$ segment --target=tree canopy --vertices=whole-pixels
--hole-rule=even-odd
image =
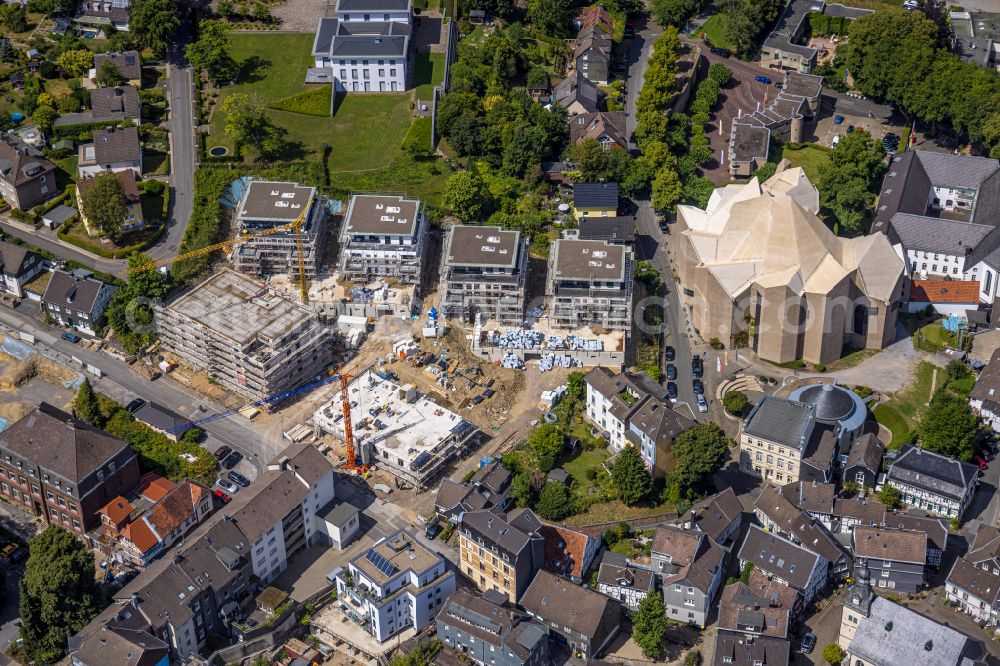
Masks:
[[[926,449],[961,460],[967,460],[973,455],[975,443],[979,430],[978,421],[967,400],[945,388],[935,393],[918,426],[919,443]]]
[[[93,63],[93,56],[92,52],[86,49],[70,49],[62,52],[57,59],[57,63],[61,69],[65,70],[71,77],[80,77],[87,73]]]
[[[266,114],[266,107],[259,96],[242,93],[232,93],[222,102],[222,110],[226,115],[225,134],[237,147],[254,146],[262,159],[273,159],[284,150],[286,144],[284,136],[285,131],[273,124]]]
[[[464,171],[456,172],[450,176],[446,182],[442,202],[457,217],[462,221],[472,223],[481,221],[491,209],[490,194],[481,175],[474,168]]]
[[[785,3],[781,0],[723,0],[722,10],[726,19],[726,36],[739,55],[746,57],[753,55],[760,34],[774,24]]]
[[[879,500],[887,509],[892,510],[898,509],[902,507],[902,501],[900,489],[885,483],[877,495]]]
[[[125,80],[116,64],[110,60],[104,60],[98,69],[96,75],[96,84],[100,87],[104,88],[120,86],[124,84]]]
[[[155,269],[148,269],[129,273],[128,283],[118,288],[115,292],[106,312],[108,320],[117,338],[130,353],[135,353],[154,342],[156,338],[152,307],[155,300],[165,298],[170,288],[171,280],[169,276]],[[134,269],[147,265],[152,261],[146,254],[135,252],[127,258],[129,269]]]
[[[133,0],[130,8],[129,31],[141,47],[150,49],[158,54],[163,54],[180,24],[179,11],[176,5],[170,0]]]
[[[617,490],[619,499],[626,504],[633,505],[645,498],[651,492],[653,485],[652,477],[641,456],[634,446],[626,446],[618,455],[612,467],[610,475],[613,484]]]
[[[20,621],[25,653],[29,658],[49,663],[57,661],[66,651],[69,637],[84,627],[100,610],[99,594],[95,582],[95,563],[93,554],[84,547],[83,543],[63,528],[51,524],[29,542],[29,554],[20,586]]]
[[[644,597],[632,618],[633,630],[633,638],[642,650],[645,657],[649,659],[658,661],[665,655],[668,648],[668,643],[666,635],[668,624],[663,601],[660,595],[654,591]]]
[[[232,56],[230,39],[228,29],[219,21],[208,20],[200,22],[198,39],[186,47],[186,55],[189,61],[198,69],[205,69],[211,79],[216,82],[229,81],[234,79],[239,69],[238,65]]]
[[[695,497],[703,490],[711,485],[712,477],[722,466],[726,460],[731,442],[719,425],[711,422],[696,425],[677,436],[671,449],[676,459],[676,466],[672,476],[677,479],[682,491],[689,499]]]
[[[103,421],[97,397],[88,378],[85,377],[78,390],[74,400],[74,408],[77,418],[87,422],[99,428],[103,426]]]
[[[115,237],[119,232],[128,212],[122,184],[117,174],[113,172],[103,172],[94,176],[91,183],[81,193],[81,212],[86,218],[89,224],[105,237]]]
[[[843,228],[855,233],[863,231],[864,223],[874,204],[874,191],[879,185],[886,168],[884,150],[880,142],[875,142],[867,131],[859,130],[844,135],[836,147],[830,151],[830,159],[819,168],[820,181],[819,186],[821,205],[833,213]]]
[[[564,435],[556,425],[545,423],[535,429],[528,441],[537,458],[539,467],[544,472],[548,472],[556,466],[563,451],[565,442]]]
[[[572,513],[573,507],[568,488],[563,483],[547,482],[541,491],[534,508],[540,516],[548,520],[557,521],[561,520]]]

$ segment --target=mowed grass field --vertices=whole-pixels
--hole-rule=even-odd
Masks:
[[[275,124],[286,130],[289,144],[284,159],[309,159],[318,157],[324,144],[330,147],[328,166],[330,172],[358,172],[388,167],[401,152],[401,143],[410,126],[409,94],[352,94],[341,96],[335,104],[333,117],[320,117],[269,108],[268,114]],[[220,90],[219,105],[213,113],[210,124],[209,147],[221,145],[232,148],[224,133],[225,115],[221,110],[221,101],[235,92],[259,95],[265,105],[312,89],[304,81],[306,70],[312,63],[311,50],[314,36],[310,33],[287,33],[265,34],[231,33],[234,58],[242,65],[237,83]],[[248,158],[253,158],[252,150],[245,149]]]

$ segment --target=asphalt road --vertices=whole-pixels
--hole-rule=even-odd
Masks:
[[[152,381],[145,380],[132,371],[123,361],[104,353],[87,349],[61,339],[59,330],[50,328],[35,319],[29,308],[37,307],[34,303],[24,302],[18,309],[0,308],[0,329],[7,328],[30,333],[36,337],[35,349],[55,351],[67,360],[74,357],[100,368],[103,374],[101,379],[90,378],[95,387],[120,401],[138,397],[155,402],[195,420],[199,417],[199,406],[206,406],[206,415],[224,411],[225,407],[213,403],[210,399],[190,392],[168,378]],[[260,474],[266,464],[284,444],[266,442],[257,432],[241,423],[238,416],[217,420],[201,426],[207,435],[203,443],[204,448],[213,450],[224,444],[242,452],[255,471]]]
[[[64,260],[71,260],[79,262],[103,272],[113,274],[118,272],[124,264],[122,261],[106,260],[89,253],[80,250],[71,245],[61,242],[54,231],[50,231],[45,229],[33,230],[24,225],[13,222],[4,217],[0,217],[0,228],[5,233],[19,238]]]

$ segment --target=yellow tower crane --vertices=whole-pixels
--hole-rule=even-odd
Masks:
[[[236,246],[258,238],[291,231],[295,233],[298,258],[298,265],[300,296],[303,303],[308,303],[308,284],[305,272],[304,252],[302,234],[302,226],[307,218],[313,204],[312,199],[291,223],[252,233],[244,233],[233,239],[214,244],[195,250],[134,267],[124,269],[121,274],[129,275],[170,265],[178,261],[201,256],[220,250],[228,251]]]

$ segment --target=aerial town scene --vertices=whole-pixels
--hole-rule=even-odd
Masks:
[[[624,666],[1000,666],[1000,131],[1000,0],[566,0],[7,0],[0,16],[0,666],[465,666],[619,665]]]

